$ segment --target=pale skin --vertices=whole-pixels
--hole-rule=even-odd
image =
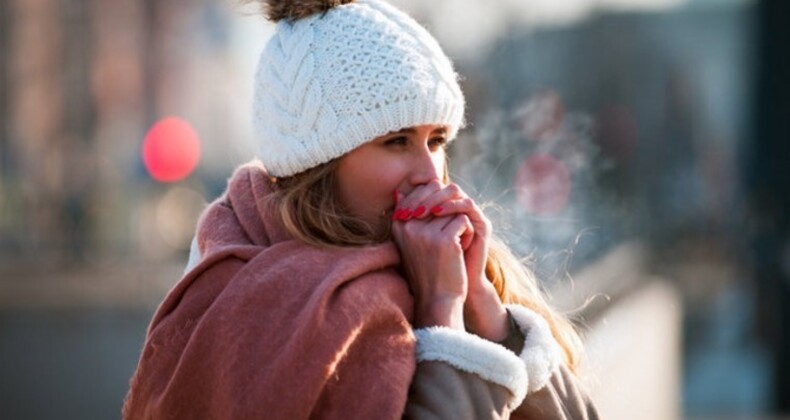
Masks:
[[[442,181],[446,163],[445,148],[447,128],[437,125],[420,125],[378,137],[354,150],[340,159],[336,173],[341,201],[350,212],[378,229],[392,229],[392,236],[401,253],[403,268],[415,298],[415,327],[442,326],[468,331],[493,341],[503,340],[509,331],[507,313],[493,286],[485,277],[484,268],[491,238],[491,224],[477,205],[456,184],[445,185]]]

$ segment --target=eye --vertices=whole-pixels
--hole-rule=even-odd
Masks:
[[[436,149],[445,147],[447,143],[447,139],[444,137],[438,137],[430,140],[429,143],[431,149],[436,150]]]
[[[385,140],[384,145],[389,146],[403,146],[407,144],[408,140],[407,138],[403,136],[398,136],[400,137],[395,137]]]

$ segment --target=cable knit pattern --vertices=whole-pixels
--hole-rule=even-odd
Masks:
[[[426,124],[443,124],[449,127],[448,139],[452,139],[462,126],[465,102],[452,65],[437,43],[426,30],[406,14],[379,0],[362,0],[339,6],[326,12],[295,21],[281,20],[277,24],[275,33],[264,49],[259,61],[255,84],[254,115],[259,156],[272,176],[293,175],[342,155],[374,138],[402,128]]]

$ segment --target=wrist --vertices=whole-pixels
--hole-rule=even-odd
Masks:
[[[464,317],[464,302],[462,298],[458,297],[444,297],[433,299],[417,307],[415,315],[415,327],[420,328],[435,326],[442,326],[461,330],[465,330]]]
[[[507,338],[509,331],[509,319],[507,311],[505,307],[498,298],[494,299],[484,299],[476,300],[468,299],[464,308],[464,315],[467,327],[469,331],[477,335],[490,341],[498,342]]]

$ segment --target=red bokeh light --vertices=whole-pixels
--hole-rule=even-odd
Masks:
[[[144,164],[151,177],[160,182],[174,182],[186,178],[196,167],[200,158],[200,142],[196,133],[189,123],[182,119],[174,117],[169,117],[160,120],[152,126],[146,135],[143,143],[142,156]]]
[[[571,189],[571,175],[565,164],[550,155],[542,154],[536,154],[524,160],[515,176],[515,188],[518,200],[525,209],[531,213],[541,215],[549,215],[559,213],[567,206]]]

